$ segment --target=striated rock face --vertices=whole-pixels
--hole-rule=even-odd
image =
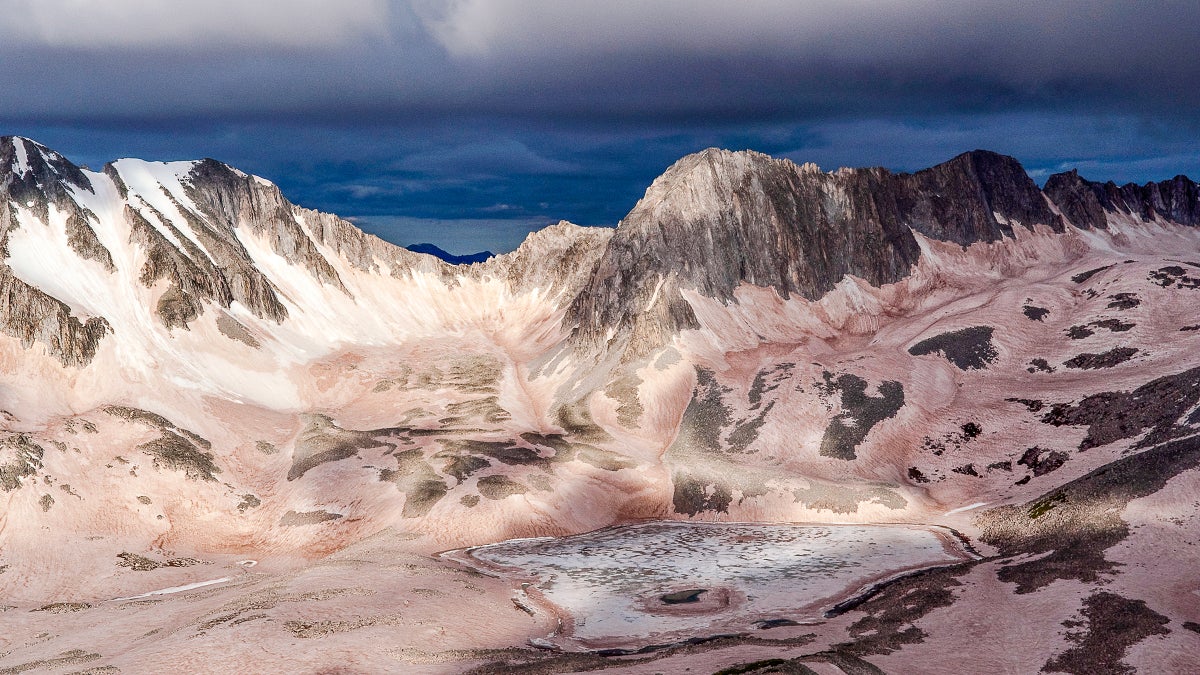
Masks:
[[[1045,193],[1074,225],[1081,228],[1107,229],[1109,213],[1130,216],[1147,222],[1159,219],[1190,226],[1200,225],[1200,186],[1182,174],[1170,180],[1139,185],[1131,183],[1120,186],[1111,181],[1104,183],[1089,181],[1081,177],[1077,170],[1051,175],[1045,186]]]
[[[251,229],[255,234],[267,237],[274,252],[303,267],[314,277],[324,283],[345,291],[345,287],[331,264],[322,256],[317,246],[307,235],[296,219],[293,206],[274,185],[260,181],[212,159],[205,159],[195,164],[185,184],[186,193],[198,207],[205,220],[201,225],[220,234],[232,235],[235,229],[243,227]]]
[[[12,258],[13,233],[20,230],[19,258],[11,264],[0,263],[0,330],[19,338],[26,347],[39,342],[65,365],[82,366],[91,361],[105,333],[121,330],[112,323],[112,312],[127,314],[129,303],[142,304],[166,330],[187,329],[211,305],[228,309],[236,303],[256,317],[280,323],[290,315],[284,300],[304,304],[312,297],[288,297],[277,271],[292,266],[299,274],[281,277],[284,284],[306,277],[353,302],[354,298],[341,277],[347,268],[397,277],[421,273],[453,282],[453,269],[437,260],[393,246],[336,217],[296,207],[271,183],[210,159],[166,164],[125,159],[107,164],[100,173],[80,168],[59,154],[26,138],[2,137],[0,147],[0,260]],[[76,257],[98,263],[109,278],[45,283]],[[117,268],[120,262],[144,290],[130,289]],[[71,253],[55,250],[64,238]]]
[[[0,290],[4,291],[0,328],[29,346],[38,341],[65,365],[82,366],[91,361],[105,333],[123,330],[113,317],[149,314],[163,329],[188,331],[209,306],[232,310],[235,304],[257,318],[282,324],[294,307],[316,306],[315,311],[328,318],[330,301],[350,309],[359,302],[344,280],[359,273],[381,277],[378,282],[366,280],[368,298],[358,311],[368,311],[391,291],[378,291],[391,280],[433,282],[452,290],[467,281],[500,280],[511,294],[535,292],[542,298],[573,298],[588,279],[613,230],[560,223],[530,235],[519,250],[472,265],[450,265],[436,257],[394,246],[335,216],[294,206],[274,184],[213,160],[166,163],[126,159],[107,164],[100,173],[77,167],[61,155],[26,138],[0,138],[0,260],[17,256],[12,266],[0,263]],[[62,265],[70,266],[75,257],[96,262],[110,277],[52,281]],[[218,326],[241,326],[224,312],[218,312]],[[20,244],[10,251],[11,233],[19,231]],[[127,278],[137,279],[141,288],[131,288]],[[65,238],[69,253],[58,243]]]
[[[81,367],[88,364],[94,356],[101,340],[109,331],[109,323],[102,317],[92,317],[82,321],[62,302],[12,276],[11,271],[0,267],[0,327],[6,334],[18,338],[27,350],[36,343],[44,345],[50,355],[58,359],[64,366]]]
[[[681,159],[654,182],[617,229],[580,227],[563,222],[531,234],[518,250],[469,265],[451,265],[435,257],[393,246],[332,215],[296,207],[271,183],[210,159],[169,164],[120,159],[97,173],[79,168],[59,154],[26,138],[0,137],[0,246],[17,227],[62,229],[73,253],[115,274],[113,237],[101,241],[102,223],[96,211],[118,213],[139,264],[135,277],[152,292],[151,309],[165,329],[187,329],[211,305],[228,309],[236,303],[258,318],[283,323],[300,297],[288,297],[262,255],[275,255],[320,286],[355,302],[345,275],[357,271],[400,279],[423,274],[452,289],[467,280],[501,279],[512,293],[539,292],[567,309],[562,329],[571,333],[571,344],[587,353],[610,349],[635,359],[668,342],[680,330],[700,327],[684,291],[729,302],[743,283],[773,289],[780,295],[819,299],[849,274],[878,286],[905,278],[921,255],[914,233],[964,246],[1013,236],[1016,228],[1043,225],[1062,232],[1064,220],[1084,228],[1105,228],[1113,215],[1200,225],[1200,189],[1185,177],[1143,186],[1088,182],[1074,172],[1052,176],[1043,194],[1014,159],[978,149],[914,174],[895,174],[883,169],[843,169],[830,173],[757,153],[710,149]],[[86,365],[111,323],[100,311],[76,317],[68,304],[0,266],[0,280],[10,301],[0,327],[26,343],[41,342],[65,364]],[[106,201],[116,191],[116,210]]]
[[[1036,184],[1014,158],[983,150],[977,150],[960,155],[949,161],[913,174],[894,177],[900,185],[897,196],[900,218],[915,230],[935,239],[966,245],[981,241],[994,241],[1013,234],[1013,225],[1022,225],[1029,229],[1036,224],[1046,225],[1059,232],[1064,231],[1061,219],[1049,208]]]
[[[577,345],[599,347],[613,335],[628,336],[635,353],[650,351],[680,329],[697,327],[696,320],[679,291],[690,288],[705,296],[728,300],[741,283],[774,288],[785,298],[794,293],[810,299],[820,298],[848,273],[878,285],[903,279],[921,254],[912,231],[964,245],[1013,235],[1013,226],[1043,224],[1062,231],[1061,219],[1049,208],[1040,190],[1013,158],[977,150],[916,174],[894,174],[882,169],[842,170],[832,173],[753,152],[733,152],[711,149],[683,158],[658,179],[618,228],[589,283],[571,307],[566,320]]]

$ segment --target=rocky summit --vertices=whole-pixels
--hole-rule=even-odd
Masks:
[[[334,216],[293,205],[272,182],[210,159],[167,163],[122,158],[94,172],[25,137],[0,140],[0,672],[645,672],[769,673],[1196,672],[1200,642],[1200,469],[1200,186],[1185,177],[1124,187],[1062,172],[1039,187],[1013,158],[977,149],[911,175],[877,168],[828,171],[761,154],[710,149],[679,159],[614,229],[559,223],[531,234],[516,251],[462,264],[391,245]],[[663,565],[683,546],[701,579],[632,573],[621,554],[591,555],[588,542],[620,540],[617,530],[579,540],[572,536],[651,520],[697,528],[639,530]],[[779,552],[767,544],[791,547],[776,584],[809,573],[823,590],[801,603],[747,595],[723,551]],[[571,561],[538,558],[549,577],[486,563],[469,548],[538,536]],[[722,528],[726,548],[703,539],[705,522],[756,524],[746,535]],[[603,608],[567,593],[607,579]],[[777,524],[822,525],[788,540]],[[856,554],[821,558],[821,540]],[[601,574],[586,566],[602,557],[615,571]]]

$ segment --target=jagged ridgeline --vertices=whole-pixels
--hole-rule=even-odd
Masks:
[[[966,246],[1013,236],[1013,228],[1042,225],[1061,233],[1066,221],[1078,227],[1104,229],[1112,213],[1189,225],[1200,224],[1198,185],[1184,177],[1140,186],[1085,181],[1075,171],[1051,176],[1043,193],[1014,158],[978,150],[914,174],[896,174],[883,169],[843,169],[830,173],[757,153],[710,149],[681,159],[656,180],[612,235],[604,230],[561,226],[530,239],[551,239],[571,253],[544,260],[533,244],[472,268],[475,274],[495,274],[518,286],[524,281],[582,287],[570,300],[564,320],[576,347],[594,350],[611,343],[640,357],[666,344],[677,331],[699,327],[692,309],[680,294],[684,289],[728,302],[740,284],[774,288],[783,297],[820,298],[848,274],[878,286],[905,278],[922,254],[913,233]],[[161,289],[153,310],[167,328],[186,328],[210,305],[226,308],[235,302],[257,316],[283,322],[289,314],[276,284],[266,276],[238,233],[261,237],[273,251],[320,283],[353,297],[329,258],[335,254],[355,268],[399,275],[417,272],[439,275],[450,284],[461,272],[364,234],[348,222],[292,205],[274,185],[211,159],[167,164],[125,160],[107,164],[100,173],[80,169],[60,154],[22,137],[0,138],[0,166],[5,167],[0,204],[0,244],[28,217],[27,228],[61,219],[68,244],[77,256],[115,274],[113,254],[97,234],[101,219],[95,208],[117,209],[130,238],[147,254],[137,274],[140,284]],[[85,318],[5,267],[0,276],[9,303],[2,318],[4,330],[28,343],[40,341],[67,365],[85,365],[112,324],[101,312]]]
[[[235,305],[247,315],[279,324],[289,319],[289,309],[313,302],[313,298],[289,297],[285,279],[270,274],[272,268],[315,289],[328,289],[353,302],[358,299],[342,278],[352,271],[397,278],[421,275],[450,286],[465,274],[438,259],[383,242],[339,218],[293,205],[272,183],[211,159],[167,163],[125,159],[107,164],[98,172],[78,167],[58,153],[24,137],[4,137],[0,139],[0,250],[5,258],[0,269],[0,284],[5,300],[0,318],[0,330],[21,340],[26,347],[39,343],[65,366],[87,366],[105,335],[130,328],[112,315],[124,312],[114,295],[143,309],[165,328],[187,330],[208,309],[216,309],[225,334],[254,342],[245,326],[225,312]],[[491,260],[465,275],[496,277],[516,286],[526,282],[556,292],[578,285],[608,233],[561,223],[533,235],[521,251]],[[121,286],[132,276],[147,293],[134,294],[124,287],[101,298],[50,278],[68,276],[68,271],[82,278],[76,285]],[[8,240],[16,235],[33,250],[15,260],[9,253]],[[64,236],[71,255],[64,258],[55,240]]]
[[[818,300],[849,273],[877,286],[905,278],[921,255],[914,233],[964,246],[1013,236],[1014,228],[1041,225],[1062,233],[1065,219],[1080,228],[1106,228],[1108,214],[1131,215],[1148,222],[1158,219],[1188,225],[1198,224],[1197,185],[1183,176],[1157,184],[1119,186],[1085,181],[1074,172],[1051,176],[1044,194],[1015,159],[987,151],[968,152],[938,166],[911,174],[895,174],[883,169],[843,169],[830,173],[757,153],[711,149],[681,159],[655,182],[618,228],[591,280],[569,309],[568,320],[576,325],[574,340],[591,347],[617,336],[628,339],[635,352],[646,353],[665,343],[678,330],[699,327],[691,307],[679,294],[684,288],[727,301],[741,283],[774,288],[785,298],[794,295]]]
[[[1142,223],[1190,227],[1200,223],[1200,191],[1186,177],[1140,186],[1091,183],[1072,172],[1054,175],[1041,190],[1014,158],[978,150],[910,175],[876,168],[826,171],[757,153],[711,149],[682,158],[657,179],[617,228],[583,228],[563,222],[534,233],[514,252],[459,266],[386,243],[333,216],[295,206],[271,183],[211,159],[167,163],[122,159],[92,172],[28,138],[0,138],[0,243],[2,247],[0,329],[70,369],[86,369],[107,344],[118,363],[179,361],[177,379],[195,382],[194,356],[223,348],[260,373],[344,354],[361,361],[363,348],[405,344],[406,355],[367,389],[381,398],[421,390],[404,404],[428,419],[380,420],[374,431],[343,428],[329,413],[339,407],[293,383],[283,388],[299,419],[323,419],[352,438],[329,462],[355,457],[362,448],[400,447],[380,440],[399,429],[437,439],[428,451],[405,449],[423,469],[421,485],[440,485],[438,499],[495,457],[462,449],[504,447],[547,459],[527,437],[559,437],[559,458],[611,450],[618,429],[652,435],[672,470],[672,508],[676,513],[727,512],[736,492],[751,497],[782,490],[805,504],[854,504],[818,494],[824,488],[770,487],[760,455],[795,418],[824,431],[804,443],[821,462],[862,464],[863,449],[913,420],[914,396],[910,380],[801,353],[738,357],[728,325],[768,343],[749,314],[724,324],[704,303],[737,314],[739,291],[758,288],[781,300],[821,301],[851,278],[874,288],[905,281],[926,263],[924,279],[888,308],[880,298],[852,301],[875,303],[873,326],[918,310],[921,294],[937,286],[948,251],[994,250],[963,264],[1017,270],[1033,258],[1003,247],[1035,232],[1050,242]],[[904,363],[953,366],[960,382],[986,376],[1009,359],[1009,330],[992,322],[955,321],[914,331],[888,350]],[[1051,361],[1034,353],[1018,363],[1021,374],[1109,370],[1147,358],[1145,349],[1117,343],[1077,350]],[[487,397],[427,404],[438,388],[416,384],[429,359],[491,365],[461,376],[479,379]],[[921,467],[900,467],[897,478],[852,487],[853,498],[904,507],[906,501],[883,484],[919,484],[930,478]],[[115,377],[101,405],[123,403],[157,381],[163,366],[144,367],[130,380]],[[1137,323],[1098,315],[1063,330],[1072,341],[1130,332]],[[686,404],[664,412],[654,388],[676,377],[692,392]],[[1184,266],[1174,263],[1148,273],[1156,287],[1196,287]],[[244,395],[244,384],[209,367],[213,381],[190,385],[219,397]],[[283,441],[304,471],[287,473],[295,481],[320,466],[298,434]],[[1050,330],[1055,312],[1025,297],[1019,312]],[[820,330],[790,328],[795,344],[818,338],[835,351],[830,324]],[[1072,276],[1072,283],[1093,283],[1113,273],[1115,263]],[[1137,308],[1138,294],[1112,293],[1107,308]],[[452,357],[421,357],[435,341],[464,351]],[[708,351],[680,343],[690,333],[710,335]],[[1050,243],[1070,260],[1087,245]],[[532,404],[509,394],[531,384]],[[979,472],[968,463],[952,469],[966,475]],[[613,401],[612,414],[595,407]]]

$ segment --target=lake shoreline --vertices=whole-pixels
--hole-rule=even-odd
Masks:
[[[720,638],[747,636],[752,632],[786,626],[812,626],[852,609],[896,581],[932,569],[953,567],[983,558],[964,535],[946,526],[905,523],[845,524],[825,523],[735,523],[647,520],[629,524],[614,525],[578,535],[518,539],[441,552],[436,557],[471,569],[476,572],[506,579],[514,584],[514,605],[531,605],[553,617],[558,628],[544,638],[530,639],[533,647],[566,652],[590,652],[608,656],[640,654]],[[639,537],[672,535],[691,540],[734,536],[732,546],[771,546],[756,540],[783,533],[796,535],[799,542],[810,543],[802,535],[823,538],[835,534],[869,532],[894,539],[910,532],[910,537],[933,537],[938,553],[930,540],[923,541],[926,559],[856,574],[834,591],[825,579],[825,590],[802,601],[775,607],[754,607],[762,599],[741,589],[737,579],[706,583],[681,575],[665,586],[655,586],[654,575],[664,576],[661,568],[643,571],[652,578],[638,589],[642,594],[620,618],[632,625],[626,634],[601,634],[587,623],[619,623],[596,607],[625,599],[628,590],[603,596],[603,586],[596,586],[597,599],[584,612],[548,596],[566,592],[554,587],[550,577],[571,575],[558,568],[572,556],[588,562],[621,550],[608,540],[637,541]],[[500,561],[495,553],[504,551],[570,548],[573,544],[581,547],[562,559],[546,553],[557,569],[554,573]],[[685,589],[692,590],[711,589],[709,606],[700,605],[700,595],[694,605],[653,601]],[[765,589],[768,600],[777,594],[752,575],[760,596]],[[671,628],[670,619],[695,618],[696,624]],[[661,626],[663,630],[639,630],[631,627],[639,623]],[[670,564],[670,554],[653,558],[656,564]],[[858,565],[855,559],[834,568]],[[795,581],[782,576],[775,583]],[[762,568],[775,573],[774,566]],[[629,574],[628,565],[620,571]]]

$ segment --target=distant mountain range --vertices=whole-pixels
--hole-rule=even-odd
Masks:
[[[452,265],[481,263],[496,255],[489,251],[483,251],[475,253],[463,255],[454,255],[431,243],[418,243],[406,246],[407,250],[434,256]]]

